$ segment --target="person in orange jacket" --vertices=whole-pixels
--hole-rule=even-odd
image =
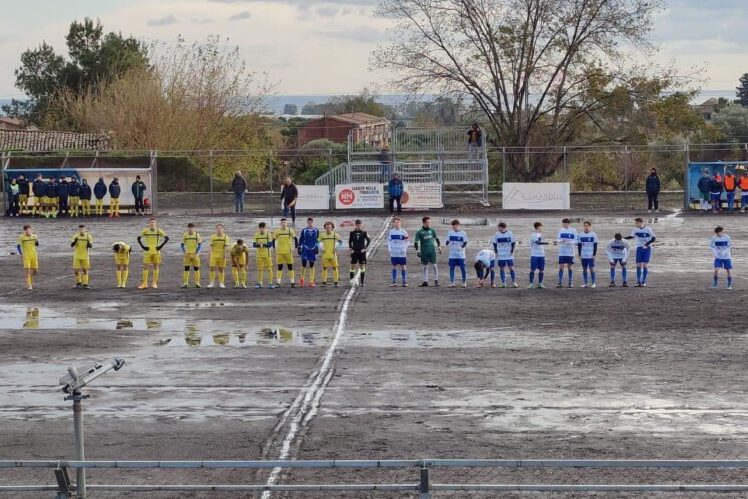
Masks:
[[[738,180],[736,176],[731,172],[733,171],[727,170],[722,182],[726,194],[728,209],[728,213],[733,211],[735,195],[738,185]]]

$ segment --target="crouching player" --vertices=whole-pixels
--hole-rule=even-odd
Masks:
[[[325,231],[320,234],[318,242],[320,248],[322,252],[322,281],[321,286],[326,288],[329,270],[332,270],[334,283],[334,287],[339,287],[339,268],[337,254],[337,250],[342,244],[342,238],[334,230],[334,224],[329,221],[324,224]]]
[[[500,276],[500,282],[499,287],[506,288],[506,277],[505,268],[509,268],[511,280],[511,285],[514,289],[520,287],[516,281],[513,256],[516,244],[516,241],[511,231],[508,231],[506,223],[502,222],[498,224],[498,230],[495,234],[493,240],[493,247],[498,259],[498,264]]]
[[[114,254],[116,279],[117,283],[116,288],[126,288],[129,272],[129,263],[131,251],[131,246],[123,242],[115,242],[112,247]]]
[[[318,243],[320,232],[318,228],[314,227],[314,220],[310,216],[307,220],[307,226],[300,232],[297,250],[301,258],[302,269],[299,284],[303,288],[308,281],[309,287],[315,288],[316,272],[315,266],[316,256],[319,252]],[[305,280],[307,272],[308,267],[308,280]]]
[[[598,238],[596,234],[591,231],[591,222],[585,221],[583,225],[583,232],[578,235],[578,250],[582,265],[583,279],[583,289],[589,287],[594,289],[596,285],[595,259],[598,247]],[[590,280],[588,282],[588,271]]]
[[[32,232],[31,225],[23,225],[23,232],[19,237],[17,247],[17,252],[22,256],[25,275],[25,283],[28,290],[33,290],[33,280],[39,268],[37,250],[39,243],[37,235]]]
[[[486,278],[490,275],[491,287],[495,289],[495,273],[496,255],[494,251],[483,249],[476,256],[474,265],[478,280],[476,287],[480,288],[484,287]]]
[[[249,256],[249,249],[242,239],[237,239],[236,243],[230,248],[230,253],[232,264],[232,271],[234,283],[234,288],[246,288],[247,270],[247,264]]]
[[[625,241],[620,233],[616,233],[613,239],[608,243],[607,250],[607,254],[610,265],[610,277],[611,281],[609,287],[615,287],[616,271],[616,266],[618,263],[621,267],[622,283],[622,287],[628,287],[627,280],[627,270],[626,265],[630,249],[628,243]]]
[[[730,236],[724,233],[724,229],[718,225],[714,230],[714,235],[710,241],[710,246],[715,256],[714,265],[713,283],[710,289],[716,289],[718,286],[718,276],[720,267],[726,270],[727,277],[727,289],[732,291],[732,263],[731,254],[732,242]]]

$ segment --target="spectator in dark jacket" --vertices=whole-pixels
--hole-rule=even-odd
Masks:
[[[58,186],[59,208],[59,215],[68,215],[70,214],[68,205],[70,188],[67,181],[64,177]]]
[[[721,180],[721,176],[716,172],[712,177],[709,183],[709,189],[712,205],[712,212],[717,213],[721,208],[721,198],[723,190],[723,186]]]
[[[82,179],[82,183],[80,188],[81,211],[83,216],[91,216],[91,208],[92,190],[86,179]]]
[[[146,189],[146,185],[141,179],[140,175],[137,175],[135,181],[132,185],[131,189],[135,200],[135,213],[143,216],[145,211],[144,202],[144,197]]]
[[[46,207],[46,198],[45,194],[46,188],[44,181],[41,174],[38,174],[32,184],[32,191],[35,198],[35,203],[32,214],[36,215],[37,213],[41,215]]]
[[[24,175],[19,175],[17,181],[19,188],[19,196],[20,214],[23,215],[27,214],[28,200],[30,192],[30,187],[29,182]]]
[[[121,187],[119,183],[118,178],[115,177],[112,181],[109,186],[110,204],[110,208],[109,219],[114,217],[119,218],[120,214],[120,205]]]
[[[380,150],[379,156],[379,160],[381,167],[381,182],[383,183],[387,182],[390,176],[390,172],[391,156],[390,150],[385,144]]]
[[[709,170],[704,170],[702,176],[699,180],[697,184],[698,189],[701,197],[700,201],[700,205],[701,209],[705,212],[709,210],[710,193],[709,191],[711,179],[710,178]]]
[[[50,217],[56,217],[58,213],[59,207],[59,193],[58,195],[59,184],[56,178],[51,178],[45,186],[45,195],[47,199],[48,204],[47,209],[45,216]]]
[[[80,195],[80,185],[78,182],[77,177],[73,176],[70,181],[68,185],[69,191],[69,199],[68,204],[70,212],[71,217],[79,217]]]
[[[400,215],[402,209],[401,200],[404,190],[404,186],[402,181],[396,172],[388,184],[389,208],[390,213],[394,213],[395,209],[395,203],[397,206],[397,214]]]
[[[98,181],[94,186],[93,193],[96,199],[95,215],[104,215],[104,208],[103,199],[106,195],[108,190],[103,178],[101,176]]]
[[[661,183],[659,177],[655,168],[652,168],[650,175],[646,178],[646,191],[648,199],[648,212],[652,212],[652,210],[659,212],[658,196],[661,188]]]
[[[7,186],[6,189],[6,193],[8,201],[8,208],[6,212],[6,216],[19,216],[20,210],[20,187],[15,178],[13,178]]]
[[[296,206],[298,199],[298,190],[290,177],[286,177],[281,192],[281,197],[283,205],[283,216],[288,217],[290,212],[292,223],[295,226]]]
[[[476,161],[480,159],[480,154],[483,143],[483,136],[482,131],[477,123],[474,123],[471,128],[467,133],[468,137],[467,146],[468,144],[468,151],[470,160]]]
[[[243,213],[245,196],[245,193],[247,189],[247,184],[246,179],[242,176],[241,171],[236,171],[231,184],[231,190],[235,195],[235,213]]]

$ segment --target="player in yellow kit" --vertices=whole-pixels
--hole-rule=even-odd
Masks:
[[[324,224],[324,231],[320,233],[318,240],[321,253],[322,267],[323,267],[322,276],[322,282],[320,286],[325,287],[327,284],[328,272],[332,269],[335,288],[339,286],[339,268],[336,250],[342,245],[341,237],[334,230],[334,224],[329,221]]]
[[[76,279],[76,288],[89,288],[89,271],[90,267],[89,252],[93,245],[93,237],[88,233],[85,225],[82,224],[78,226],[78,232],[72,237],[71,246],[74,250],[73,259],[73,268]]]
[[[123,242],[117,242],[113,244],[112,249],[114,253],[115,265],[116,270],[117,288],[125,288],[128,279],[129,271],[129,263],[131,251],[132,250],[131,246]]]
[[[246,288],[247,272],[247,264],[249,256],[249,249],[242,239],[238,239],[236,243],[231,247],[230,251],[234,284],[234,288]]]
[[[17,250],[23,259],[23,265],[25,273],[25,282],[27,289],[33,290],[33,279],[39,269],[37,249],[39,243],[37,235],[32,232],[31,225],[23,225],[23,232],[18,239]]]
[[[265,270],[267,270],[269,287],[272,289],[276,287],[273,283],[272,260],[273,237],[271,233],[266,230],[266,224],[262,221],[258,226],[258,230],[253,237],[253,247],[256,248],[257,274],[257,280],[254,288],[258,289],[263,287],[263,278]]]
[[[218,287],[225,288],[226,253],[230,246],[230,239],[224,232],[224,226],[221,224],[216,224],[216,233],[212,234],[210,238],[210,276],[207,288],[214,288],[216,275],[218,279]]]
[[[162,260],[160,251],[169,240],[165,232],[157,227],[157,222],[155,218],[149,219],[149,226],[145,229],[143,229],[137,238],[138,243],[145,252],[143,259],[143,266],[142,281],[137,289],[148,289],[148,283],[149,271],[153,270],[153,278],[151,287],[155,289],[158,287],[158,282],[160,265]]]
[[[189,270],[192,266],[194,273],[194,282],[196,288],[200,288],[200,252],[202,244],[202,240],[193,223],[188,223],[187,230],[182,237],[181,249],[183,254],[183,264],[184,268],[182,288],[187,288],[189,284]]]
[[[295,273],[293,267],[293,257],[292,250],[298,247],[298,240],[294,230],[288,226],[286,218],[280,218],[281,227],[273,232],[274,245],[276,252],[277,273],[276,278],[277,286],[281,287],[283,272],[283,265],[285,264],[289,272],[290,284],[291,287],[296,287],[295,278]]]

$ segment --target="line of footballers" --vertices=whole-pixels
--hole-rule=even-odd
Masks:
[[[316,287],[316,263],[319,257],[322,265],[322,286],[326,286],[331,274],[333,286],[339,287],[338,252],[344,245],[332,222],[325,222],[322,231],[314,226],[314,219],[310,217],[298,236],[285,217],[280,220],[280,227],[271,232],[263,221],[250,242],[255,251],[257,276],[254,288],[282,286],[285,266],[290,287],[297,287],[294,265],[294,250],[300,256],[302,268],[298,286]],[[573,271],[576,255],[581,259],[583,288],[596,288],[595,261],[600,241],[587,220],[579,233],[565,217],[555,239],[546,240],[543,235],[543,223],[535,222],[529,239],[530,253],[529,288],[543,289],[546,263],[545,246],[558,245],[558,288],[564,287],[565,273],[569,289],[574,286]],[[514,262],[517,241],[505,222],[500,222],[491,240],[492,249],[481,249],[474,257],[474,267],[478,280],[477,287],[518,287]],[[610,287],[616,287],[616,271],[620,266],[621,286],[628,287],[627,265],[630,249],[627,240],[635,240],[636,287],[646,287],[655,234],[641,218],[636,218],[633,230],[625,237],[618,233],[607,244],[606,253],[610,268]],[[227,262],[231,263],[234,288],[246,288],[250,247],[242,238],[232,244],[221,223],[209,238],[209,288],[224,288]],[[136,239],[143,252],[142,279],[138,289],[157,288],[162,260],[161,251],[170,239],[153,218]],[[422,287],[429,287],[429,270],[433,270],[434,286],[439,286],[438,254],[442,254],[442,242],[431,225],[431,217],[423,217],[422,226],[415,234],[413,245],[422,266]],[[386,236],[391,262],[391,287],[407,286],[407,255],[412,240],[397,216]],[[448,253],[449,287],[456,287],[458,270],[462,287],[467,287],[466,249],[470,240],[457,219],[453,221],[444,241]],[[201,258],[204,242],[193,223],[189,223],[180,244],[183,257],[183,289],[190,286],[190,276],[195,287],[201,287]],[[349,274],[350,284],[355,286],[358,271],[358,284],[366,286],[367,251],[372,241],[357,219],[347,241],[351,258]],[[90,253],[94,240],[82,223],[71,240],[76,287],[89,288]],[[719,271],[725,269],[727,277],[727,289],[732,289],[732,241],[722,227],[716,227],[709,244],[714,256],[712,289],[718,287]],[[25,225],[16,247],[23,260],[26,287],[30,290],[39,267],[37,251],[40,241],[30,225]],[[119,241],[112,245],[115,263],[117,288],[127,287],[132,245]],[[495,270],[498,266],[498,283]],[[273,253],[276,270],[274,274]]]

